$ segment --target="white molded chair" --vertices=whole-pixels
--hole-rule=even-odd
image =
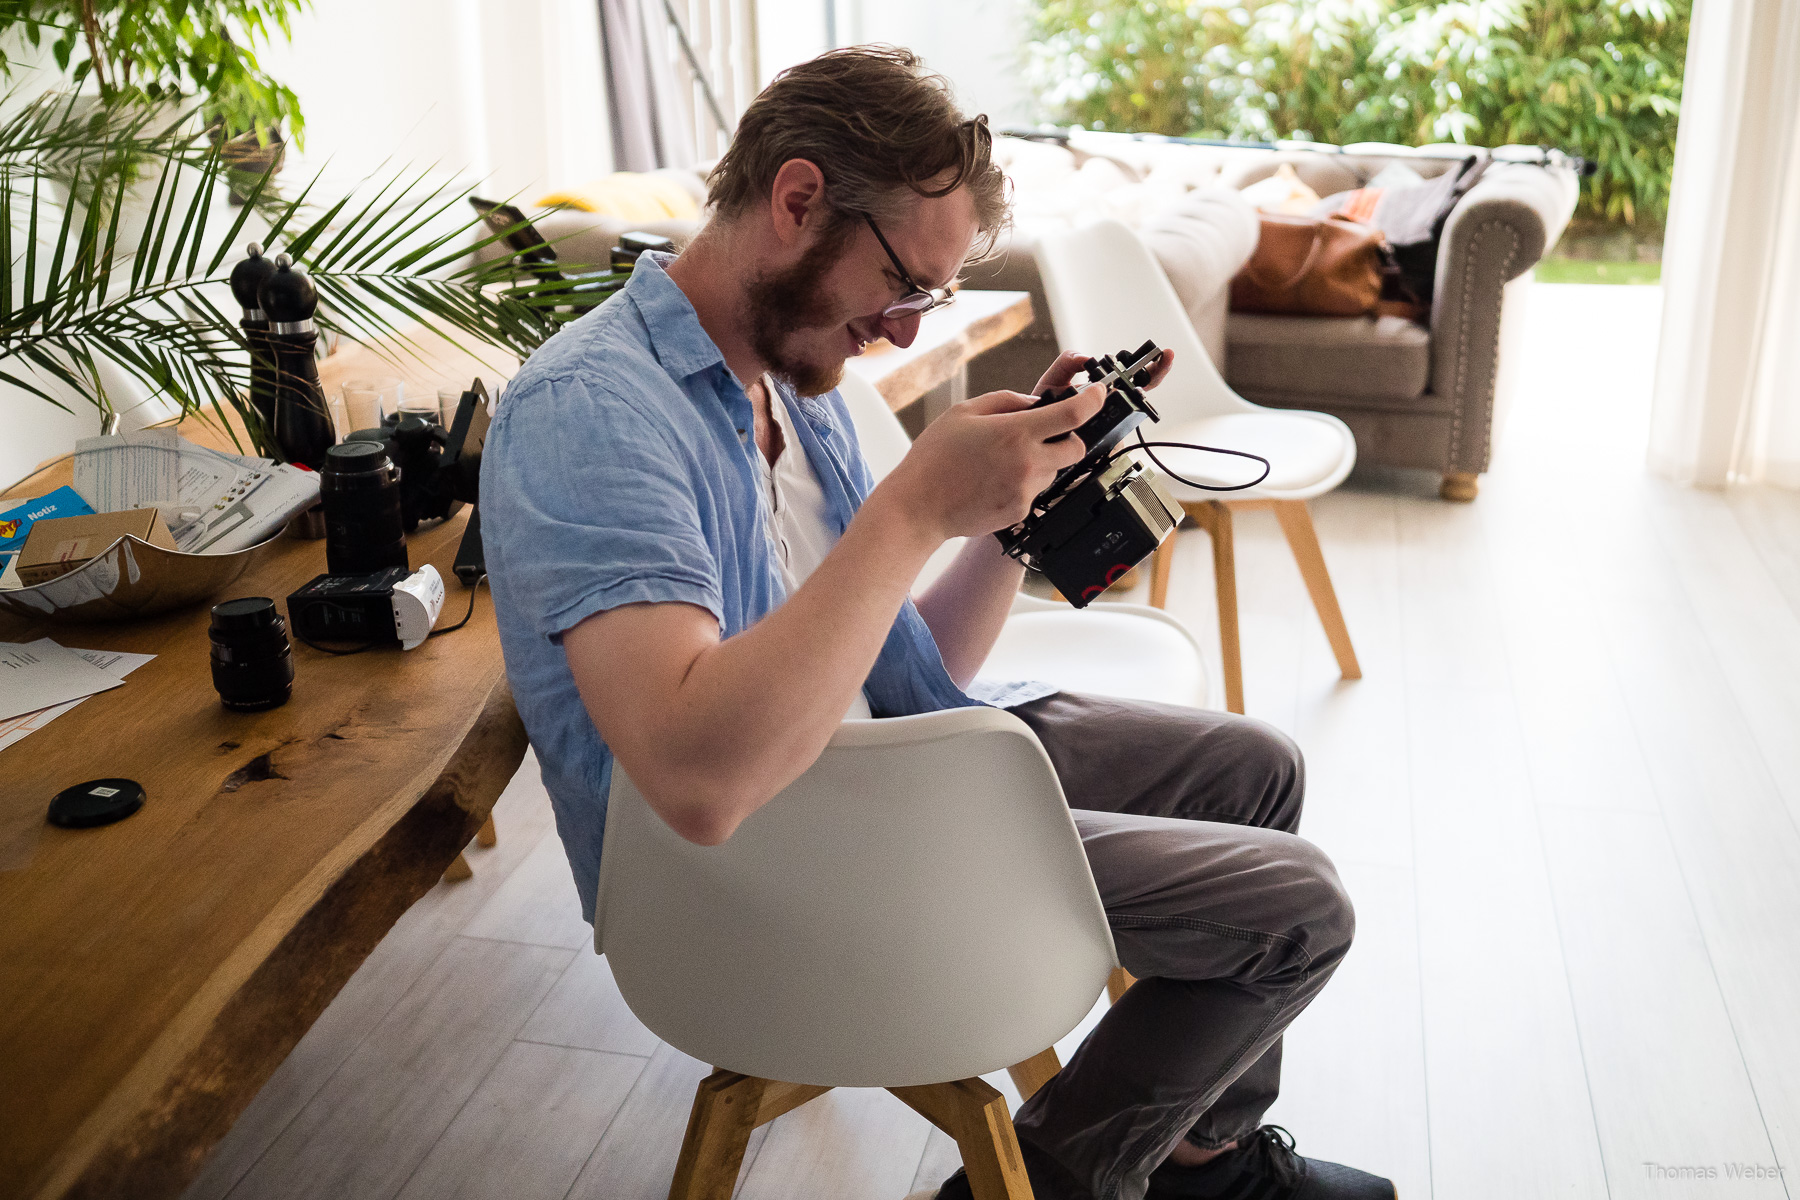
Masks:
[[[1360,668],[1305,503],[1339,485],[1355,464],[1354,436],[1340,419],[1324,413],[1267,408],[1242,399],[1226,384],[1205,351],[1167,277],[1134,232],[1110,218],[1072,231],[1045,234],[1034,250],[1061,348],[1101,354],[1136,347],[1148,338],[1176,353],[1172,371],[1150,397],[1162,420],[1142,427],[1146,439],[1182,441],[1257,452],[1273,464],[1268,479],[1251,491],[1208,493],[1164,476],[1185,510],[1212,537],[1227,709],[1244,712],[1232,535],[1232,511],[1255,507],[1272,508],[1289,543],[1344,678],[1361,678]],[[1231,484],[1253,479],[1260,466],[1243,459],[1159,447],[1156,453],[1172,470],[1207,484]],[[1176,539],[1171,536],[1159,549],[1152,564],[1152,606],[1165,605]]]
[[[1203,707],[1208,703],[1208,681],[1199,645],[1184,625],[1157,608],[1123,603],[1100,603],[1083,610],[1020,593],[981,674],[995,679],[1039,679],[1065,690]],[[851,371],[840,386],[866,460],[878,481],[897,465],[911,444],[905,431],[875,387]],[[926,571],[927,578],[946,564],[963,542],[958,538],[943,549]]]
[[[670,1200],[729,1200],[752,1129],[836,1086],[887,1088],[958,1141],[977,1200],[1031,1200],[1004,1097],[977,1076],[1013,1064],[1043,1063],[1047,1048],[1079,1023],[1117,963],[1107,923],[1055,771],[1025,723],[999,709],[966,708],[886,720],[844,722],[816,764],[716,847],[682,840],[652,810],[622,770],[613,769],[594,935],[631,1010],[661,1039],[717,1068],[698,1088]]]

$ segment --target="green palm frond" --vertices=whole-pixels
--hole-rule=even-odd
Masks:
[[[467,189],[433,184],[427,171],[396,172],[381,182],[327,202],[316,196],[319,180],[287,197],[264,175],[235,212],[226,202],[228,166],[217,147],[187,132],[194,124],[140,112],[86,114],[70,103],[46,99],[0,121],[0,191],[9,215],[0,243],[9,270],[0,283],[0,379],[63,407],[68,392],[111,412],[99,365],[103,359],[185,412],[254,414],[246,400],[251,357],[227,290],[230,272],[251,239],[305,266],[320,294],[319,326],[353,340],[419,352],[417,328],[470,350],[490,347],[524,358],[567,319],[567,284],[541,282],[507,257],[481,264],[474,251],[503,241],[508,231],[493,233],[466,207]]]

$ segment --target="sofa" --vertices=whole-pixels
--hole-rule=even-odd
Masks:
[[[1346,421],[1358,440],[1358,462],[1438,471],[1446,499],[1472,500],[1502,421],[1531,268],[1554,244],[1574,211],[1579,183],[1570,169],[1536,164],[1536,148],[1506,147],[1494,151],[1495,162],[1452,211],[1444,229],[1431,314],[1426,324],[1395,317],[1304,317],[1229,313],[1228,283],[1256,248],[1258,215],[1240,191],[1289,165],[1321,197],[1362,186],[1391,163],[1402,163],[1429,179],[1470,152],[1463,146],[1233,147],[1075,131],[1050,139],[999,137],[995,156],[1013,181],[1013,220],[992,257],[965,270],[965,288],[1029,291],[1037,318],[1022,334],[977,358],[969,367],[969,394],[1028,386],[1057,354],[1057,342],[1031,248],[1044,231],[1111,215],[1137,230],[1169,276],[1203,343],[1235,390],[1260,405],[1326,411]],[[637,228],[685,241],[699,224],[691,217],[623,217],[559,207],[535,222],[565,262],[603,263],[618,234]],[[705,169],[654,172],[703,202]]]
[[[967,270],[967,286],[1032,291],[1038,318],[1023,334],[972,363],[969,384],[972,395],[1034,379],[1058,348],[1030,248],[1044,230],[1107,215],[1134,227],[1163,266],[1207,349],[1233,388],[1257,404],[1331,412],[1346,422],[1357,438],[1359,463],[1438,471],[1445,499],[1472,500],[1504,415],[1531,268],[1555,243],[1571,216],[1579,193],[1573,170],[1516,160],[1540,157],[1536,148],[1497,148],[1494,163],[1452,211],[1444,229],[1429,322],[1421,324],[1398,317],[1307,317],[1229,313],[1228,282],[1255,249],[1257,214],[1238,192],[1289,165],[1321,197],[1362,186],[1396,161],[1430,179],[1470,153],[1467,147],[1360,146],[1271,149],[1215,146],[1074,131],[1053,141],[1000,138],[995,153],[1015,182],[1014,221],[998,255]]]

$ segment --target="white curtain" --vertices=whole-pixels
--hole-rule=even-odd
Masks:
[[[1719,487],[1738,482],[1766,482],[1800,488],[1800,68],[1800,5],[1790,0],[1697,0],[1692,23],[1663,275],[1664,307],[1649,456],[1653,470],[1697,486]]]

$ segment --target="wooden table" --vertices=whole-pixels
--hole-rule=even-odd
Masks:
[[[946,382],[958,391],[969,360],[1020,333],[1032,323],[1033,311],[1029,293],[1013,291],[964,291],[958,294],[955,303],[922,317],[917,338],[904,350],[882,340],[870,345],[862,356],[850,360],[847,367],[877,386],[893,411],[900,411]],[[948,399],[961,400],[961,394]]]
[[[176,1197],[251,1098],[398,917],[453,864],[522,760],[527,740],[507,690],[491,604],[483,588],[468,626],[410,652],[384,649],[338,658],[295,643],[296,688],[288,705],[262,714],[233,714],[220,707],[210,680],[206,606],[123,624],[47,627],[0,615],[0,641],[52,636],[67,646],[156,653],[119,688],[96,696],[0,754],[0,839],[23,837],[22,863],[0,873],[0,1197]],[[1026,293],[965,292],[954,306],[928,316],[912,348],[876,347],[855,364],[898,409],[957,376],[969,359],[1026,327],[1032,316]],[[477,359],[421,338],[424,362],[390,361],[358,347],[328,358],[320,370],[328,391],[357,376],[398,375],[419,390],[480,375],[491,384],[513,373],[511,359]],[[42,821],[50,796],[74,783],[117,774],[140,781],[149,795],[140,813],[104,829],[65,832]],[[284,597],[324,569],[324,543],[280,540],[227,593]],[[409,538],[413,563],[433,562],[448,582],[445,623],[468,601],[450,571],[465,516]],[[71,480],[66,460],[20,483],[9,495],[38,496]],[[231,448],[217,429],[183,427],[194,441]]]
[[[0,754],[0,820],[27,837],[25,863],[0,875],[0,1197],[176,1197],[241,1110],[398,917],[442,875],[481,824],[523,757],[527,742],[505,681],[491,602],[482,587],[469,625],[408,653],[388,648],[340,658],[294,644],[295,690],[288,705],[260,714],[224,711],[210,682],[206,606],[123,624],[44,627],[0,616],[0,641],[52,636],[64,645],[156,653],[120,688],[97,695]],[[101,830],[64,831],[42,822],[48,799],[63,787],[113,774],[140,780],[149,797],[138,814]],[[324,543],[282,539],[227,594],[284,597],[324,568]],[[449,583],[444,622],[460,617],[468,595],[450,572],[465,516],[409,538],[412,563],[433,562]],[[67,462],[26,481],[14,494],[34,495],[69,480]],[[187,431],[194,440],[220,443],[217,433]]]

